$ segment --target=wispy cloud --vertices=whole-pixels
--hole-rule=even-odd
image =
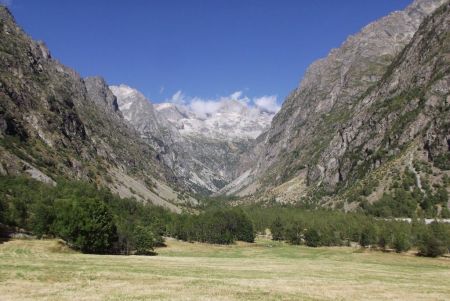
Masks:
[[[223,96],[212,99],[206,99],[198,97],[188,97],[179,89],[171,98],[165,101],[168,102],[183,105],[187,107],[201,118],[217,113],[222,109],[226,107],[227,112],[236,111],[248,110],[250,113],[265,112],[272,114],[277,113],[280,107],[277,102],[277,97],[273,95],[254,98],[252,99],[244,95],[243,91],[237,91],[227,96]]]
[[[165,88],[164,86],[161,86],[159,92],[159,94],[162,94],[164,92]]]
[[[178,104],[185,104],[186,102],[185,95],[181,92],[183,91],[179,90],[171,97],[171,99],[165,101],[168,102]]]

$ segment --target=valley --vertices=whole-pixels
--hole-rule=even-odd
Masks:
[[[414,0],[400,10],[383,7],[390,12],[383,17],[367,18],[357,32],[344,32],[347,37],[337,48],[326,49],[327,55],[308,64],[303,77],[283,101],[275,93],[263,93],[275,81],[281,88],[282,72],[261,72],[269,59],[251,63],[257,55],[270,55],[270,62],[285,62],[289,48],[302,44],[306,50],[291,57],[288,66],[299,66],[298,57],[318,57],[309,47],[325,35],[302,40],[304,36],[278,35],[267,45],[270,29],[259,34],[245,32],[250,23],[235,28],[229,19],[238,23],[264,12],[272,17],[272,11],[286,8],[261,0],[261,8],[235,19],[223,7],[204,14],[193,5],[181,10],[188,1],[167,8],[165,1],[144,2],[130,8],[137,15],[157,12],[154,19],[122,14],[115,4],[104,5],[100,0],[88,3],[106,14],[97,14],[85,36],[74,30],[73,37],[97,45],[92,58],[82,57],[79,73],[57,60],[44,42],[29,36],[11,12],[24,13],[16,2],[0,0],[0,300],[446,300],[450,295],[450,0]],[[120,54],[120,58],[103,66],[107,76],[86,76],[87,63]],[[198,16],[178,25],[172,14],[157,25],[155,20],[167,9]],[[159,76],[198,93],[197,77],[203,77],[202,90],[208,91],[209,97],[188,96],[174,84],[164,83]],[[282,21],[270,24],[303,30],[303,21],[285,11]],[[253,39],[265,45],[255,51],[227,42],[222,48],[215,44],[230,37],[254,48]],[[97,41],[114,28],[124,41],[109,40],[109,53]],[[210,91],[222,84],[215,76],[239,83],[239,89]],[[240,59],[230,74],[222,60],[239,55]],[[80,43],[67,53],[76,57],[92,44]],[[243,76],[249,66],[260,83]],[[188,50],[200,36],[201,51]],[[228,34],[209,36],[217,25]],[[56,52],[66,45],[50,39]],[[82,9],[83,20],[96,10]],[[197,60],[186,75],[184,67]],[[232,4],[249,9],[245,1]],[[291,2],[301,14],[304,6]],[[217,13],[224,19],[208,20]],[[327,14],[335,14],[328,2]],[[49,21],[41,18],[33,26]],[[334,36],[330,27],[325,36]]]

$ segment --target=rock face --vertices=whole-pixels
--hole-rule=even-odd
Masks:
[[[241,155],[249,150],[258,135],[268,127],[273,116],[272,113],[265,112],[255,107],[250,107],[237,99],[228,99],[216,103],[214,110],[201,114],[192,110],[189,106],[166,103],[152,105],[140,92],[125,85],[111,87],[119,102],[119,107],[124,116],[149,144],[155,148],[166,165],[170,167],[176,176],[195,192],[208,194],[219,190],[236,176],[237,165]]]
[[[258,139],[261,140],[241,163],[240,176],[220,192],[243,196],[258,193],[266,197],[272,195],[280,199],[296,201],[314,187],[331,193],[362,177],[366,173],[380,166],[387,158],[373,158],[381,152],[398,153],[399,145],[394,146],[393,141],[403,146],[428,128],[430,119],[425,117],[423,110],[414,117],[408,115],[408,123],[404,124],[403,114],[416,110],[419,104],[427,106],[428,101],[441,103],[442,95],[437,98],[424,86],[435,84],[429,74],[448,67],[445,63],[445,53],[424,64],[423,57],[439,51],[439,45],[431,44],[436,29],[430,28],[437,25],[426,17],[447,1],[440,0],[416,0],[403,11],[395,12],[363,28],[361,32],[350,37],[337,49],[333,49],[327,57],[317,61],[310,66],[298,88],[294,90],[284,103],[279,113],[274,117],[270,129]],[[401,106],[388,109],[373,119],[377,106],[388,105],[391,98],[404,97]],[[445,95],[448,84],[439,80],[440,93]],[[420,101],[420,97],[411,92],[416,87],[427,101]],[[392,135],[393,128],[403,128],[405,132]],[[420,48],[414,47],[421,40],[429,46]],[[442,22],[440,31],[446,32],[448,23]],[[420,23],[425,22],[417,33]],[[284,187],[279,192],[276,187]],[[432,52],[431,46],[437,47]],[[258,158],[252,162],[251,157]]]
[[[117,100],[102,78],[90,78],[82,79],[77,73],[54,60],[45,45],[30,38],[16,25],[13,18],[7,9],[0,5],[0,170],[2,174],[21,174],[26,173],[37,179],[50,183],[59,176],[90,181],[109,188],[123,196],[132,196],[142,200],[165,206],[173,210],[180,210],[175,204],[179,202],[178,194],[168,187],[167,182],[175,187],[180,186],[171,170],[158,160],[158,153],[140,138],[136,131],[126,124],[118,107]]]

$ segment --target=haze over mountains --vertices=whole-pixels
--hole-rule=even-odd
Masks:
[[[416,0],[403,11],[395,12],[365,27],[324,58],[313,63],[298,86],[287,98],[279,111],[271,98],[254,99],[254,106],[239,92],[214,102],[166,103],[153,105],[142,93],[126,85],[109,86],[100,78],[82,79],[73,71],[57,62],[42,43],[33,41],[20,30],[6,8],[0,8],[0,122],[1,126],[0,169],[1,174],[26,174],[48,182],[59,176],[89,180],[125,196],[132,196],[178,210],[181,205],[197,203],[189,194],[235,195],[241,197],[241,201],[311,203],[349,210],[377,201],[385,194],[392,193],[395,181],[413,173],[418,182],[441,183],[450,168],[449,144],[450,44],[450,16],[448,0]],[[431,185],[420,192],[425,195],[434,193],[436,189]],[[370,186],[370,191],[361,192],[362,188]]]

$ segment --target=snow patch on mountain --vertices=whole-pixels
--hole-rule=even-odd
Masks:
[[[186,136],[196,136],[201,135],[208,138],[229,141],[254,139],[269,127],[274,114],[279,110],[279,106],[276,100],[276,96],[265,96],[251,100],[240,91],[235,92],[228,96],[210,100],[205,100],[198,97],[186,100],[184,95],[179,91],[171,98],[177,102],[167,102],[154,105],[158,115],[164,118],[170,122],[179,130],[181,135]]]

